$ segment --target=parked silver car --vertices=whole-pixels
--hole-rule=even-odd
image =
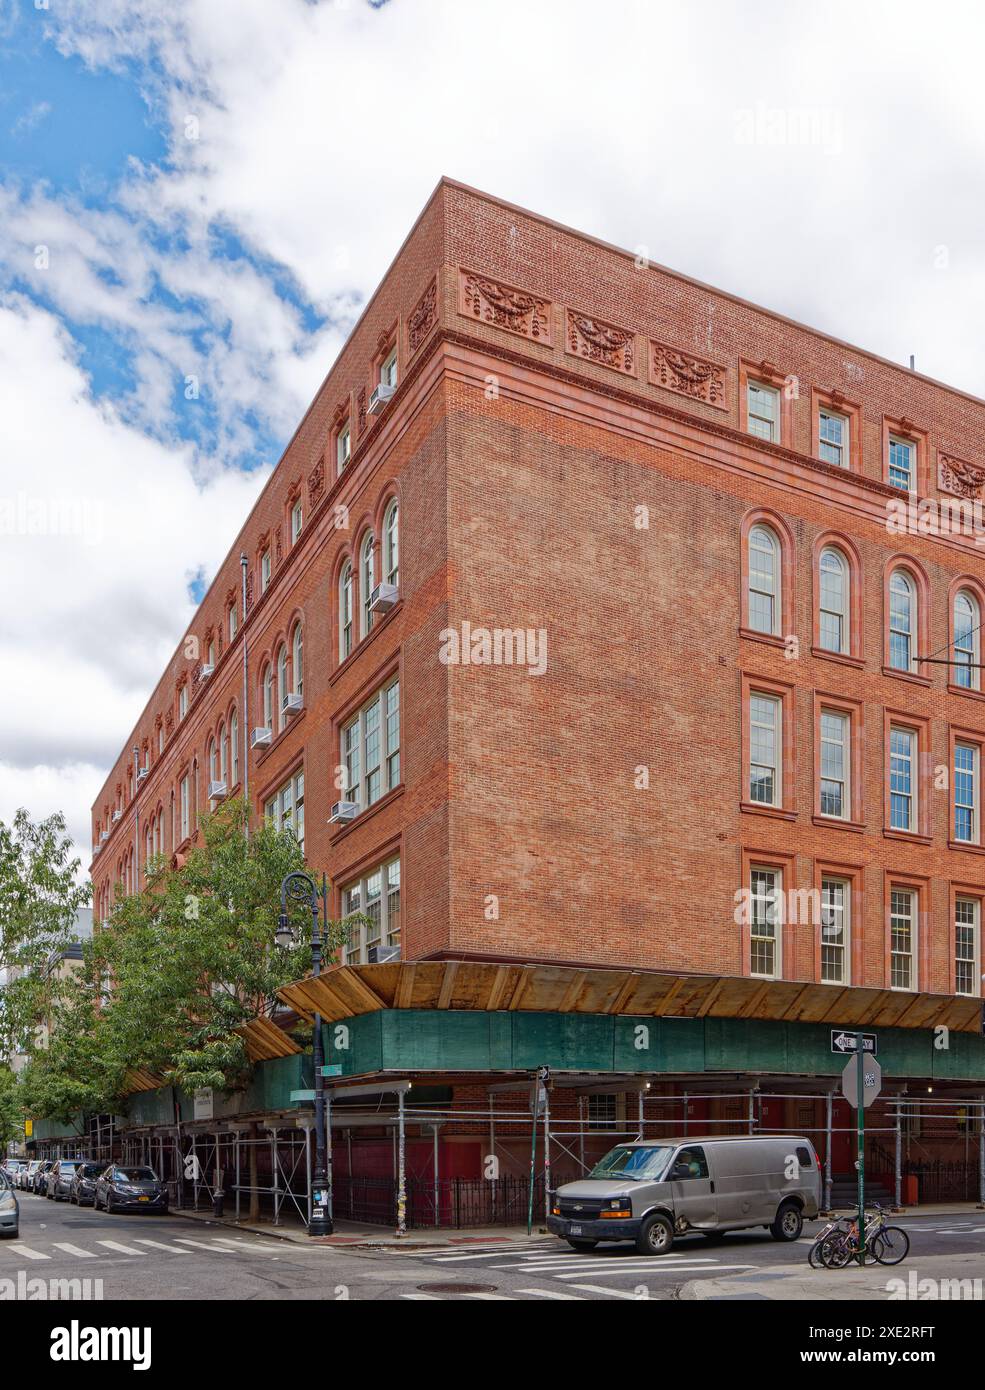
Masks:
[[[12,1185],[6,1173],[0,1172],[0,1237],[13,1239],[17,1238],[19,1231],[19,1204]]]
[[[547,1226],[577,1250],[591,1250],[601,1241],[634,1241],[641,1254],[658,1255],[670,1250],[675,1238],[693,1231],[707,1235],[759,1226],[767,1227],[775,1240],[794,1241],[801,1235],[804,1219],[817,1216],[821,1200],[821,1179],[817,1154],[808,1138],[789,1136],[744,1136],[728,1138],[709,1137],[665,1139],[621,1144],[610,1151],[585,1179],[561,1186],[556,1192]]]
[[[78,1168],[82,1163],[83,1159],[62,1159],[56,1162],[47,1175],[46,1180],[45,1195],[55,1201],[68,1200],[72,1181]]]
[[[29,1191],[34,1191],[34,1181],[41,1164],[41,1160],[30,1160],[22,1170],[18,1176],[17,1187],[22,1190]]]

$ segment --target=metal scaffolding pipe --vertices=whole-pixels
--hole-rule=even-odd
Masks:
[[[401,1089],[398,1093],[398,1181],[397,1204],[397,1236],[402,1237],[406,1235],[406,1183],[405,1160],[405,1092]]]
[[[826,1211],[831,1209],[833,1177],[832,1165],[833,1101],[833,1094],[829,1090],[826,1100],[826,1133],[825,1156],[825,1190],[824,1205]]]

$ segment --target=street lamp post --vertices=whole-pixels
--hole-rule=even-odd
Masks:
[[[312,1237],[330,1235],[334,1229],[330,1208],[330,1187],[328,1178],[323,1067],[324,1063],[321,1017],[317,1012],[314,1017],[313,1055],[316,1148],[312,1190],[312,1205],[308,1233]],[[276,936],[277,944],[285,948],[294,942],[294,933],[288,922],[287,901],[307,904],[311,912],[312,922],[311,932],[312,974],[315,979],[320,975],[323,944],[327,936],[328,908],[328,884],[324,875],[320,889],[309,875],[301,871],[294,871],[284,878],[281,888],[281,909]],[[318,923],[321,909],[322,923]]]

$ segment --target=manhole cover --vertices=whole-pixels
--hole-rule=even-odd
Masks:
[[[417,1285],[418,1290],[424,1292],[447,1293],[473,1293],[494,1292],[498,1286],[494,1285],[478,1283],[446,1283],[436,1282]]]

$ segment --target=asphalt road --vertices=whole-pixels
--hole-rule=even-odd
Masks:
[[[0,1240],[0,1279],[73,1279],[101,1280],[104,1299],[197,1300],[377,1300],[548,1301],[673,1299],[683,1282],[761,1266],[805,1262],[814,1222],[807,1227],[802,1241],[788,1245],[773,1241],[766,1232],[745,1232],[710,1241],[698,1236],[678,1241],[667,1256],[643,1259],[631,1247],[603,1246],[590,1253],[577,1254],[560,1241],[539,1239],[490,1243],[478,1231],[462,1245],[414,1249],[353,1250],[298,1244],[177,1216],[111,1215],[19,1193],[21,1220],[19,1241]],[[906,1216],[899,1221],[911,1235],[911,1260],[926,1255],[985,1251],[985,1213],[970,1212],[958,1218]]]

